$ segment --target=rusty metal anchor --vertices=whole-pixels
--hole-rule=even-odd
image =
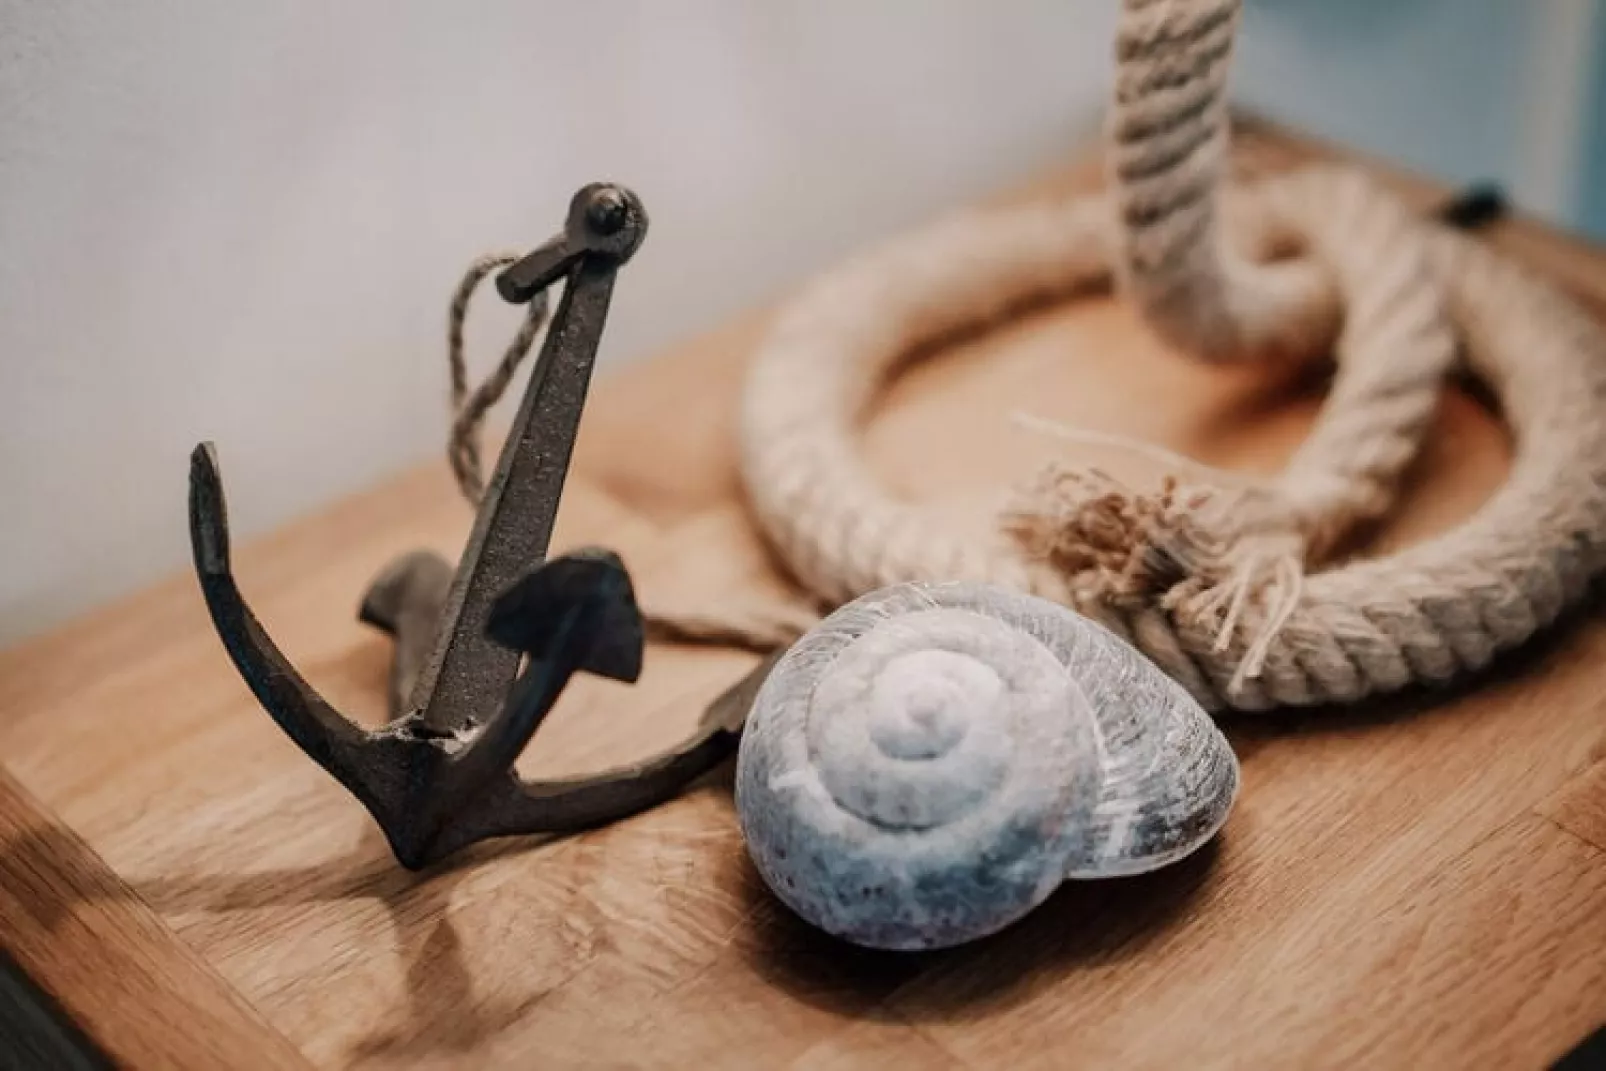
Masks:
[[[617,272],[639,247],[648,224],[637,196],[618,185],[593,184],[575,194],[563,232],[499,274],[496,287],[509,303],[543,302],[552,283],[565,281],[564,293],[456,570],[430,551],[412,552],[384,569],[361,602],[360,618],[396,637],[390,688],[393,721],[378,730],[364,730],[334,710],[289,663],[246,604],[232,576],[225,503],[214,447],[202,442],[191,457],[190,526],[195,566],[212,620],[237,669],[267,712],[297,745],[360,800],[381,827],[398,861],[415,870],[481,839],[541,832],[562,833],[603,825],[663,802],[733,753],[754,681],[743,681],[711,706],[693,736],[680,747],[643,763],[590,777],[544,782],[522,781],[512,765],[574,673],[583,671],[633,683],[643,666],[643,624],[626,567],[613,552],[592,547],[544,560]]]

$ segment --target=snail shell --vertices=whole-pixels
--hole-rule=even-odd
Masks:
[[[754,700],[736,764],[736,799],[742,831],[759,873],[782,901],[818,927],[861,945],[894,949],[942,948],[997,931],[1042,902],[1062,881],[1144,873],[1178,860],[1207,842],[1223,824],[1238,791],[1238,765],[1229,745],[1196,701],[1134,649],[1099,625],[1057,604],[984,584],[903,584],[870,593],[838,609],[782,656]]]

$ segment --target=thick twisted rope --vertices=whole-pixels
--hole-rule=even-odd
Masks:
[[[1591,318],[1540,279],[1453,232],[1423,222],[1357,171],[1316,168],[1227,189],[1225,84],[1239,11],[1238,0],[1125,0],[1117,43],[1118,75],[1109,123],[1107,194],[955,216],[854,259],[816,281],[785,310],[751,367],[740,420],[742,478],[761,528],[797,580],[820,604],[835,605],[877,588],[906,581],[981,580],[1069,603],[1120,632],[1212,709],[1342,702],[1470,672],[1552,622],[1606,564],[1606,343]],[[1254,481],[1179,461],[1157,491],[1137,492],[1089,468],[1052,464],[1015,499],[991,540],[941,530],[928,513],[887,493],[861,459],[857,430],[885,378],[928,342],[1005,317],[1018,306],[1114,282],[1169,342],[1210,360],[1305,360],[1334,353],[1338,374],[1312,433],[1276,479]],[[1459,342],[1468,369],[1492,389],[1517,441],[1509,481],[1464,525],[1394,556],[1314,572],[1345,534],[1391,508],[1403,474],[1427,435]],[[810,608],[721,605],[696,614],[656,615],[655,635],[769,648],[789,641],[814,619]],[[473,499],[473,430],[489,401],[464,404],[460,323],[467,296],[490,269],[476,264],[454,302],[454,468]],[[517,339],[492,383],[511,377]]]
[[[1606,347],[1589,317],[1540,280],[1458,235],[1422,222],[1357,172],[1317,168],[1224,192],[1225,82],[1238,14],[1237,0],[1127,0],[1121,22],[1105,196],[954,217],[858,258],[815,282],[783,315],[751,370],[741,418],[742,476],[761,527],[801,585],[828,605],[898,581],[972,579],[1012,586],[1067,602],[1115,627],[1210,707],[1346,702],[1418,682],[1444,682],[1525,640],[1581,595],[1606,556]],[[925,342],[1002,317],[1020,303],[1065,295],[1113,279],[1167,340],[1210,359],[1310,359],[1333,348],[1339,370],[1314,431],[1278,478],[1257,486],[1185,478],[1141,495],[1087,469],[1053,466],[1007,512],[997,539],[980,542],[936,529],[930,515],[889,495],[865,467],[856,430],[885,375]],[[1456,356],[1457,335],[1471,371],[1491,386],[1518,441],[1508,484],[1462,527],[1392,557],[1311,573],[1344,533],[1390,508],[1405,468],[1417,454]]]

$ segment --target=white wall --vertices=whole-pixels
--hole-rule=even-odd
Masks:
[[[198,439],[218,440],[237,530],[245,537],[439,451],[444,424],[443,306],[465,260],[486,249],[534,244],[554,229],[575,186],[602,177],[636,187],[653,217],[649,241],[622,277],[603,360],[635,357],[765,297],[859,244],[1032,171],[1094,129],[1105,85],[1115,0],[588,0],[340,0],[0,0],[0,490],[0,642],[21,636],[185,564],[185,455]],[[1365,91],[1371,122],[1408,147],[1434,146],[1451,171],[1486,171],[1516,146],[1522,107],[1481,114],[1523,63],[1495,47],[1530,7],[1501,0],[1268,0],[1251,4],[1243,79],[1249,99],[1344,119],[1343,93]],[[1447,72],[1395,47],[1388,70],[1405,84],[1459,78],[1413,109],[1397,109],[1365,57],[1423,17],[1487,43],[1482,69]],[[1374,22],[1371,36],[1309,36],[1341,7]],[[513,321],[488,300],[477,336],[483,356]]]

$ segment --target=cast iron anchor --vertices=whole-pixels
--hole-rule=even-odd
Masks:
[[[190,527],[195,566],[212,620],[234,664],[263,707],[292,740],[368,808],[401,865],[418,870],[469,844],[492,837],[576,831],[603,825],[664,802],[734,753],[752,683],[745,681],[711,705],[691,740],[660,757],[592,777],[542,782],[524,782],[512,765],[573,674],[582,670],[630,683],[638,678],[643,658],[643,625],[628,572],[613,552],[593,547],[544,561],[616,275],[644,238],[648,219],[638,198],[623,187],[594,183],[574,195],[564,231],[500,274],[497,289],[510,303],[545,301],[548,287],[563,279],[564,293],[456,570],[430,551],[411,553],[384,569],[363,600],[360,617],[396,636],[389,725],[370,732],[336,712],[288,662],[243,600],[231,570],[225,502],[213,444],[198,444],[191,456]]]

